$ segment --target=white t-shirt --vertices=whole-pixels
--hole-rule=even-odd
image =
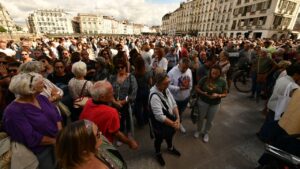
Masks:
[[[153,59],[151,65],[152,69],[154,69],[154,70],[159,67],[165,69],[163,70],[167,71],[168,63],[168,61],[164,56],[159,62],[157,58],[155,58]]]
[[[13,50],[9,48],[5,48],[7,49],[0,49],[0,52],[2,52],[6,54],[6,55],[11,57],[15,55],[16,55],[16,51]]]
[[[273,92],[268,102],[267,107],[271,110],[275,112],[276,111],[276,107],[278,103],[277,103],[280,97],[284,95],[286,89],[289,84],[292,83],[291,87],[290,85],[291,91],[295,89],[300,87],[295,83],[295,81],[290,76],[286,75],[277,80],[275,85],[274,88]]]

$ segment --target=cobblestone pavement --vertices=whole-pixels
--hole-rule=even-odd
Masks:
[[[195,139],[193,136],[195,129],[195,127],[189,118],[190,113],[190,109],[187,109],[184,113],[183,124],[187,130],[187,134],[183,134],[178,131],[174,139],[174,144],[176,147],[183,155],[179,158],[171,155],[166,152],[166,144],[162,145],[163,156],[166,162],[166,166],[162,168],[174,169],[178,169],[182,168],[187,169],[253,169],[257,165],[257,161],[260,155],[262,154],[264,146],[257,138],[255,134],[260,127],[263,121],[263,116],[260,112],[263,108],[264,101],[262,101],[258,104],[253,100],[249,99],[247,94],[239,93],[233,89],[227,98],[223,99],[220,112],[217,113],[214,121],[214,125],[210,133],[210,139],[209,143],[203,143],[201,139]],[[129,150],[129,149],[125,144],[119,148],[121,152],[128,164],[128,169],[152,169],[161,168],[154,158],[154,151],[153,140],[150,139],[149,131],[149,127],[147,125],[142,129],[136,129],[136,138],[140,145],[140,149],[136,151]]]

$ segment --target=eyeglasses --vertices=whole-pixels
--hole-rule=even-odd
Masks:
[[[16,69],[7,69],[7,72],[10,73],[17,73],[18,70]]]
[[[64,53],[62,54],[67,55],[69,53]]]
[[[29,74],[31,77],[29,87],[31,90],[33,81],[34,76]]]
[[[21,53],[21,55],[29,55],[26,53]]]
[[[8,63],[5,61],[0,61],[0,64],[3,64],[4,65]]]
[[[89,135],[93,133],[93,126],[92,122],[88,120],[84,120],[84,124],[88,134],[89,134]],[[96,137],[96,138],[100,139],[102,134],[102,132],[98,129],[97,128]]]
[[[63,69],[65,67],[61,66],[57,66],[54,68],[59,69]]]

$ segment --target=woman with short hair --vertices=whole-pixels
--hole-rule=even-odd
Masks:
[[[82,120],[75,122],[63,129],[59,134],[57,138],[56,147],[56,153],[60,167],[66,169],[82,169],[86,168],[101,169],[123,169],[127,168],[125,163],[122,157],[118,151],[109,143],[99,130],[97,126],[92,122],[88,120]]]
[[[63,91],[50,81],[48,79],[44,78],[43,77],[44,85],[44,89],[41,94],[45,96],[52,102],[56,102],[60,100],[64,94]],[[33,61],[25,63],[20,66],[20,72],[27,73],[33,72],[36,73],[41,74],[43,70],[43,65],[41,62],[37,61]]]
[[[61,117],[55,106],[48,99],[48,98],[40,94],[44,89],[44,83],[43,78],[40,74],[34,73],[21,73],[13,77],[8,89],[16,95],[16,99],[8,105],[4,112],[3,123],[4,131],[6,131],[12,140],[23,144],[37,156],[39,163],[39,169],[51,169],[55,168],[55,161],[53,145],[55,144],[56,140],[55,138],[58,132],[62,128],[61,121]]]
[[[73,73],[75,77],[74,77],[69,81],[68,85],[69,93],[71,96],[73,100],[74,100],[81,97],[90,96],[89,90],[88,89],[93,85],[91,81],[85,80],[85,78],[87,71],[87,67],[85,63],[81,61],[77,62],[72,65],[72,73]],[[81,112],[82,108],[75,108],[72,113],[71,115],[71,119],[74,121],[78,120],[79,116]]]

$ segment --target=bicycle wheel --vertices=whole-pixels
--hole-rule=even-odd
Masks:
[[[241,71],[238,72],[237,71],[233,79],[235,88],[240,92],[247,93],[251,91],[252,86],[252,82],[251,78],[248,75],[247,76],[245,72]]]

